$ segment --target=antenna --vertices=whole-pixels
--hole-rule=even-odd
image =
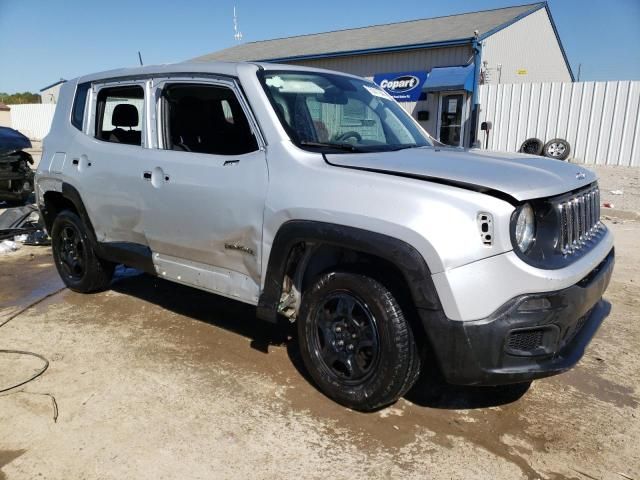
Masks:
[[[142,52],[138,51],[138,55],[140,66],[143,66],[143,62],[142,58],[141,53]]]
[[[236,8],[234,5],[233,12],[233,17],[234,35],[234,39],[237,41],[241,41],[243,36],[238,26],[238,21],[236,13]]]

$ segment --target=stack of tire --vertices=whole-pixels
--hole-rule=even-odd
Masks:
[[[567,159],[570,153],[570,146],[567,141],[559,138],[555,138],[544,144],[540,139],[534,138],[529,138],[522,143],[519,152],[534,155],[543,155],[547,157],[559,160],[563,160]]]

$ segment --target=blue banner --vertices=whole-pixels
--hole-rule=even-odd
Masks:
[[[396,100],[400,102],[414,102],[418,100],[422,91],[422,87],[428,76],[428,72],[424,71],[416,71],[414,72],[399,72],[378,74],[374,76],[374,82],[383,89]]]

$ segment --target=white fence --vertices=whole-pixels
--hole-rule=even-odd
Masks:
[[[48,133],[50,129],[56,105],[54,104],[16,104],[14,105],[9,105],[11,117],[11,127],[19,131],[32,140],[42,140]]]
[[[605,82],[547,83],[484,85],[480,87],[480,122],[488,121],[492,123],[488,144],[490,150],[516,152],[525,139],[535,137],[545,142],[554,138],[562,138],[569,142],[571,149],[570,159],[579,163],[630,166],[640,166],[640,81],[613,81]],[[484,149],[486,139],[485,132],[479,132],[478,138]]]

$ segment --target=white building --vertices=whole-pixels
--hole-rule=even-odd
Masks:
[[[65,79],[61,79],[53,84],[47,86],[40,90],[41,99],[41,103],[46,104],[56,104],[58,99],[59,91],[63,83],[67,82]]]
[[[469,146],[476,137],[472,131],[476,122],[472,121],[477,112],[479,84],[544,82],[573,82],[573,75],[547,3],[543,2],[525,5],[375,26],[246,43],[198,57],[195,61],[225,60],[230,61],[267,61],[304,65],[346,72],[373,79],[377,84],[401,77],[415,77],[413,91],[396,92],[388,90],[435,137],[447,144]]]

